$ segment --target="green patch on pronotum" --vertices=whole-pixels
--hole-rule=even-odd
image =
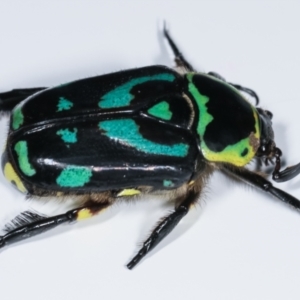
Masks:
[[[77,128],[74,128],[73,131],[72,131],[68,129],[62,129],[57,131],[56,134],[60,136],[61,136],[62,140],[66,143],[76,143],[77,141]]]
[[[22,105],[21,107],[17,107],[13,112],[12,117],[12,127],[15,131],[17,129],[23,124],[24,120],[24,116],[22,112]]]
[[[143,137],[139,131],[139,128],[133,120],[129,119],[121,119],[119,120],[113,120],[103,121],[99,123],[99,129],[105,130],[105,134],[110,138],[118,140],[122,143],[135,148],[140,151],[151,154],[163,155],[181,157],[185,157],[188,153],[189,145],[182,143],[171,145],[165,145],[153,142]]]
[[[169,109],[169,103],[165,102],[167,101],[163,101],[155,105],[149,109],[148,108],[148,113],[153,116],[157,117],[164,120],[170,120],[172,117],[172,113]]]
[[[195,100],[199,109],[199,121],[197,127],[197,131],[200,137],[203,137],[207,126],[214,119],[212,115],[208,113],[208,110],[206,105],[209,101],[209,97],[202,95],[196,87],[192,82],[193,74],[188,74],[187,77],[189,81],[188,88],[190,93],[191,93]]]
[[[27,142],[25,141],[20,141],[16,143],[14,149],[16,151],[18,158],[18,163],[21,170],[24,174],[28,176],[32,176],[36,174],[36,171],[32,166],[29,161],[28,153],[28,149]]]
[[[92,173],[91,169],[85,167],[72,165],[69,165],[61,172],[56,181],[59,186],[64,187],[81,187],[85,185],[85,184],[89,182],[92,175]]]
[[[57,112],[58,112],[71,109],[72,108],[74,104],[70,101],[63,97],[60,97],[57,105]]]

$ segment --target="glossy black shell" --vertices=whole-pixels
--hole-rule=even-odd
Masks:
[[[13,110],[6,149],[2,157],[2,166],[10,162],[28,191],[32,192],[34,188],[57,191],[74,191],[81,193],[92,191],[116,190],[129,187],[150,186],[156,189],[175,188],[190,180],[195,172],[197,159],[201,156],[193,128],[195,121],[195,106],[191,100],[183,96],[183,77],[171,69],[161,66],[153,66],[114,73],[76,81],[40,92],[26,99]],[[23,162],[27,160],[34,172],[26,172]],[[20,125],[14,123],[21,111],[22,117]],[[86,179],[77,181],[81,173]],[[68,178],[75,175],[75,182]]]

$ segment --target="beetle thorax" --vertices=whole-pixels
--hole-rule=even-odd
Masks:
[[[200,139],[200,147],[205,158],[210,161],[230,163],[237,166],[244,166],[254,157],[260,144],[260,135],[258,114],[255,108],[233,87],[220,80],[204,74],[188,74],[186,77],[188,81],[188,93],[196,103],[198,110],[198,122],[196,129]]]

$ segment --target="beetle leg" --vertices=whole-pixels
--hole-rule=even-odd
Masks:
[[[28,97],[42,90],[47,89],[44,87],[40,87],[42,88],[38,88],[18,89],[14,89],[8,92],[0,93],[0,110],[3,111],[8,112],[12,110],[16,105]]]
[[[276,147],[274,150],[274,155],[276,159],[275,163],[275,167],[272,176],[273,180],[277,182],[282,182],[287,181],[292,179],[300,174],[300,163],[299,163],[296,165],[288,167],[285,170],[281,171],[281,159],[282,153],[280,149]]]
[[[232,83],[228,83],[237,89],[248,94],[255,99],[256,103],[256,107],[259,103],[259,101],[260,101],[258,96],[256,92],[251,89],[247,88],[237,84]]]
[[[273,180],[277,182],[282,182],[290,180],[299,175],[300,171],[300,163],[297,163],[299,164],[289,167],[288,166],[285,170],[281,171],[274,172],[272,178],[273,176]]]
[[[78,208],[70,210],[63,214],[45,218],[29,223],[23,226],[18,227],[10,231],[6,234],[0,237],[0,248],[8,245],[28,238],[42,233],[54,228],[64,223],[70,223],[74,221],[81,220],[86,218],[91,217],[97,214],[102,210],[106,208],[110,205],[110,202],[102,203],[96,203],[88,200],[88,205]]]
[[[176,64],[177,67],[186,69],[188,71],[192,72],[196,72],[195,68],[187,61],[171,37],[167,29],[165,23],[163,32],[165,37],[167,40],[175,56],[175,60]],[[251,89],[242,86],[237,84],[231,83],[227,83],[239,90],[248,94],[255,99],[257,106],[259,103],[259,98],[256,92]],[[210,75],[223,81],[226,82],[225,78],[219,74],[215,72],[208,72],[208,75]]]
[[[159,223],[154,229],[150,235],[150,237],[144,242],[142,247],[137,254],[127,265],[128,269],[131,269],[137,265],[143,257],[156,246],[160,243],[160,241],[168,235],[176,226],[179,222],[188,212],[192,204],[196,202],[199,196],[199,192],[196,192],[192,189],[188,191],[187,195],[183,201],[176,207],[174,212],[163,218]]]
[[[207,73],[207,74],[216,78],[222,81],[226,82],[226,79],[218,73],[211,71]]]
[[[249,95],[255,99],[257,106],[259,103],[259,98],[256,92],[251,89],[242,86],[237,84],[227,82],[224,77],[219,74],[215,72],[208,72],[207,74],[216,78],[222,81],[226,82],[240,91],[247,93]]]
[[[167,29],[165,23],[163,31],[164,35],[168,42],[175,56],[175,58],[176,66],[182,68],[182,67],[188,71],[192,72],[196,71],[195,70],[192,66],[184,57],[171,37]]]
[[[245,168],[238,168],[233,166],[223,165],[223,166],[222,170],[229,174],[242,180],[272,195],[276,198],[292,206],[297,209],[300,209],[300,201],[296,198],[289,194],[273,186],[271,182],[267,180],[259,174],[252,172]]]

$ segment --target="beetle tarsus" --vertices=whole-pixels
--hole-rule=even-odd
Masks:
[[[199,192],[195,192],[194,190],[189,190],[187,195],[183,202],[176,208],[174,212],[164,218],[159,223],[154,229],[148,239],[144,242],[142,247],[136,256],[127,264],[127,269],[131,269],[139,263],[146,255],[150,251],[160,243],[176,226],[179,222],[188,212],[191,205],[196,202],[199,196]]]
[[[149,250],[148,251],[143,247],[133,259],[127,264],[127,268],[130,270],[134,268],[142,259],[147,253]]]
[[[272,177],[275,182],[284,182],[292,179],[298,175],[300,174],[300,163],[299,163],[296,165],[289,167],[282,171],[280,171],[281,167],[281,161],[282,151],[278,148],[276,147],[274,150],[274,155],[276,159],[275,167],[273,172]]]
[[[273,180],[277,182],[284,182],[292,179],[298,175],[300,174],[300,163],[297,163],[299,164],[289,167],[288,166],[285,170],[278,172],[274,172],[272,176]]]

